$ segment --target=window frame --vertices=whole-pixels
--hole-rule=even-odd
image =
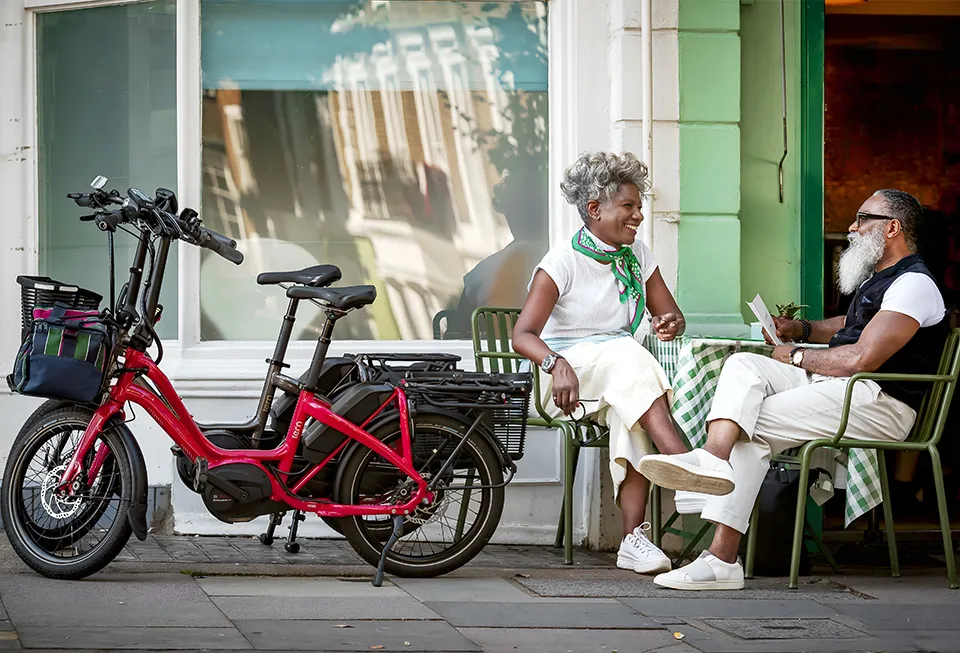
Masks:
[[[262,378],[265,358],[272,350],[275,341],[202,341],[200,335],[200,250],[195,247],[180,247],[177,277],[179,308],[177,339],[163,341],[165,352],[164,367],[173,379],[198,382],[249,381]],[[577,155],[588,133],[581,124],[603,124],[604,106],[579,99],[577,80],[583,67],[570,57],[577,51],[568,45],[583,35],[576,25],[578,0],[549,0],[547,51],[559,53],[548,57],[548,115],[551,137],[548,159],[550,188],[557,188],[565,165]],[[201,21],[199,0],[176,0],[176,48],[177,190],[181,206],[199,206],[203,188],[202,137]],[[24,132],[34,153],[38,144],[36,18],[41,13],[142,3],[150,0],[24,0],[24,30],[26,62]],[[330,348],[330,356],[348,352],[446,352],[460,355],[467,370],[473,367],[472,344],[469,340],[335,340]],[[551,246],[566,238],[580,222],[574,208],[558,201],[555,193],[549,193],[548,241]],[[19,274],[37,274],[40,242],[36,222],[23,232],[23,245],[31,254]],[[295,370],[306,365],[313,356],[315,341],[291,341],[286,358]],[[37,157],[33,154],[25,190],[26,206],[39,215],[39,173]],[[590,138],[596,148],[605,148],[607,139]],[[558,51],[555,47],[562,33],[567,45]],[[8,290],[7,306],[12,300],[16,287]],[[277,315],[278,333],[281,315]]]

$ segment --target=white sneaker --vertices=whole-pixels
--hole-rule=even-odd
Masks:
[[[703,512],[707,499],[707,495],[697,492],[692,492],[678,489],[675,493],[675,501],[676,511],[682,515],[697,515]]]
[[[630,569],[638,573],[645,574],[658,573],[671,570],[671,561],[662,551],[649,540],[646,533],[650,528],[649,522],[645,522],[622,540],[617,559],[617,566],[622,569]]]
[[[664,488],[676,490],[683,490],[713,495],[726,495],[734,489],[733,471],[728,461],[723,460],[702,449],[698,448],[687,453],[670,455],[654,454],[642,457],[638,471],[652,482]]]
[[[696,560],[680,568],[655,576],[654,583],[659,586],[679,590],[737,590],[744,588],[744,572],[739,560],[734,563],[727,563],[719,559],[708,551],[704,551]]]

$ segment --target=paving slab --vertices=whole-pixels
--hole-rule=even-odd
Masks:
[[[684,626],[674,626],[673,630],[683,635],[682,642],[704,653],[780,653],[847,652],[882,651],[889,653],[902,649],[891,647],[891,641],[884,642],[875,637],[862,634],[856,637],[843,637],[824,639],[818,639],[797,637],[788,639],[780,638],[744,639],[716,629],[705,621],[694,620]]]
[[[672,634],[663,630],[648,630],[554,629],[544,630],[497,628],[459,628],[461,633],[479,645],[485,653],[581,653],[585,652],[610,653],[615,650],[624,653],[635,653],[657,650],[667,650],[678,644]],[[696,652],[693,648],[681,645],[674,653],[681,653],[684,648],[689,652]]]
[[[638,577],[634,579],[593,579],[571,578],[562,579],[518,578],[517,582],[540,596],[593,597],[664,598],[680,599],[689,594],[680,591],[662,588],[653,584],[652,579],[645,577]],[[819,602],[866,601],[870,599],[843,586],[826,580],[804,583],[796,590],[790,590],[785,579],[766,578],[749,580],[746,589],[727,593],[731,598],[748,599],[781,600],[803,598]]]
[[[956,605],[921,605],[873,604],[869,605],[835,604],[830,606],[840,613],[852,617],[861,622],[869,629],[876,629],[906,631],[927,630],[951,630],[955,632],[960,643],[960,622]]]
[[[436,601],[472,601],[505,602],[534,601],[538,599],[506,579],[500,578],[469,578],[442,577],[426,579],[412,579],[396,578],[392,579],[395,584],[421,602]]]
[[[89,627],[53,628],[27,627],[20,630],[21,642],[25,648],[72,649],[80,648],[97,650],[112,649],[133,649],[138,650],[146,648],[161,650],[169,648],[188,649],[226,649],[239,650],[253,648],[234,627],[222,628],[161,628],[141,627],[137,628]]]
[[[22,648],[19,638],[18,633],[11,630],[0,630],[0,650],[13,650]]]
[[[808,599],[763,600],[746,599],[664,598],[660,599],[642,598],[625,598],[620,601],[646,616],[661,618],[660,623],[666,623],[662,618],[752,618],[757,619],[782,617],[787,618],[829,618],[838,615],[837,610]]]
[[[394,597],[296,598],[264,597],[217,597],[213,599],[218,608],[231,620],[295,620],[299,619],[320,620],[419,620],[441,619],[439,615],[408,596],[398,598]]]
[[[448,624],[440,621],[355,621],[347,623],[332,621],[293,621],[238,620],[235,625],[256,649],[273,650],[347,651],[368,651],[375,648],[379,651],[441,651],[451,653],[465,651],[480,651],[479,647]],[[349,624],[350,628],[336,627]]]
[[[725,619],[702,619],[703,623],[730,636],[744,640],[819,639],[834,639],[863,638],[866,633],[834,620],[825,618],[811,618],[807,619],[793,618],[759,619],[727,618]]]
[[[10,619],[18,629],[28,626],[69,628],[84,626],[144,626],[195,627],[229,626],[227,619],[191,578],[181,574],[101,574],[82,581],[58,581],[32,574],[0,574],[0,591]]]
[[[871,634],[881,640],[889,643],[884,650],[889,651],[895,650],[906,651],[933,651],[939,653],[956,652],[960,651],[960,639],[958,639],[956,630],[938,630],[916,631],[911,632],[874,630]]]
[[[878,576],[851,576],[833,577],[834,581],[850,588],[855,591],[871,596],[886,603],[935,604],[945,604],[960,605],[960,591],[949,589],[945,574],[914,575],[892,578],[888,575]]]
[[[582,629],[608,628],[623,629],[660,629],[660,625],[649,618],[641,615],[618,601],[599,601],[555,602],[517,602],[513,603],[489,602],[426,602],[427,606],[456,627],[500,628],[559,628]]]
[[[219,576],[211,577],[197,578],[197,583],[208,596],[226,597],[231,596],[283,597],[292,598],[405,598],[409,595],[403,590],[387,581],[379,588],[375,587],[366,579],[343,580],[330,578],[264,577],[237,577]]]

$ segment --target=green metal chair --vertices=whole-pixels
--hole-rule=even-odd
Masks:
[[[538,417],[529,418],[528,425],[561,430],[564,442],[564,493],[555,546],[564,548],[564,564],[573,565],[573,490],[580,450],[584,448],[598,448],[607,447],[609,443],[609,432],[606,426],[593,421],[551,417],[543,406],[540,393],[540,370],[531,365],[534,381],[534,406]],[[481,371],[510,373],[519,371],[520,365],[527,360],[512,349],[510,338],[520,312],[520,308],[479,307],[473,311],[471,321],[476,370]],[[680,516],[676,511],[664,527],[661,523],[661,489],[654,485],[651,497],[651,528],[654,544],[660,547],[663,533],[670,533],[690,538],[691,534],[671,527]],[[696,540],[686,548],[691,550]]]
[[[943,433],[960,371],[960,329],[955,328],[948,336],[936,374],[859,373],[852,376],[847,385],[841,420],[837,433],[833,438],[823,438],[808,442],[799,448],[796,459],[800,464],[799,484],[801,491],[798,497],[791,560],[790,589],[798,588],[800,555],[804,530],[811,457],[815,450],[822,447],[831,447],[841,449],[873,449],[879,452],[879,469],[885,525],[889,550],[892,576],[898,578],[900,574],[895,539],[894,526],[884,453],[888,451],[925,451],[930,455],[933,469],[949,584],[951,589],[958,589],[956,568],[941,463],[937,445]],[[902,443],[884,440],[854,440],[843,437],[847,426],[853,390],[856,383],[865,380],[927,383],[931,385],[924,398],[911,434]],[[752,571],[752,559],[747,565]]]

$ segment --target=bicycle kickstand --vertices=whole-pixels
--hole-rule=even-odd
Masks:
[[[385,563],[387,554],[398,539],[401,533],[404,517],[400,515],[393,517],[393,530],[382,551],[380,559],[372,584],[376,587],[381,587],[383,580]]]
[[[300,550],[300,544],[296,541],[299,522],[304,521],[306,518],[304,512],[296,509],[293,514],[292,521],[289,532],[288,539],[284,546],[285,550],[292,554],[297,554]]]
[[[281,524],[283,518],[286,513],[284,512],[272,513],[267,529],[265,533],[260,534],[259,540],[263,545],[268,546],[272,545],[274,541],[274,536],[276,528]]]

